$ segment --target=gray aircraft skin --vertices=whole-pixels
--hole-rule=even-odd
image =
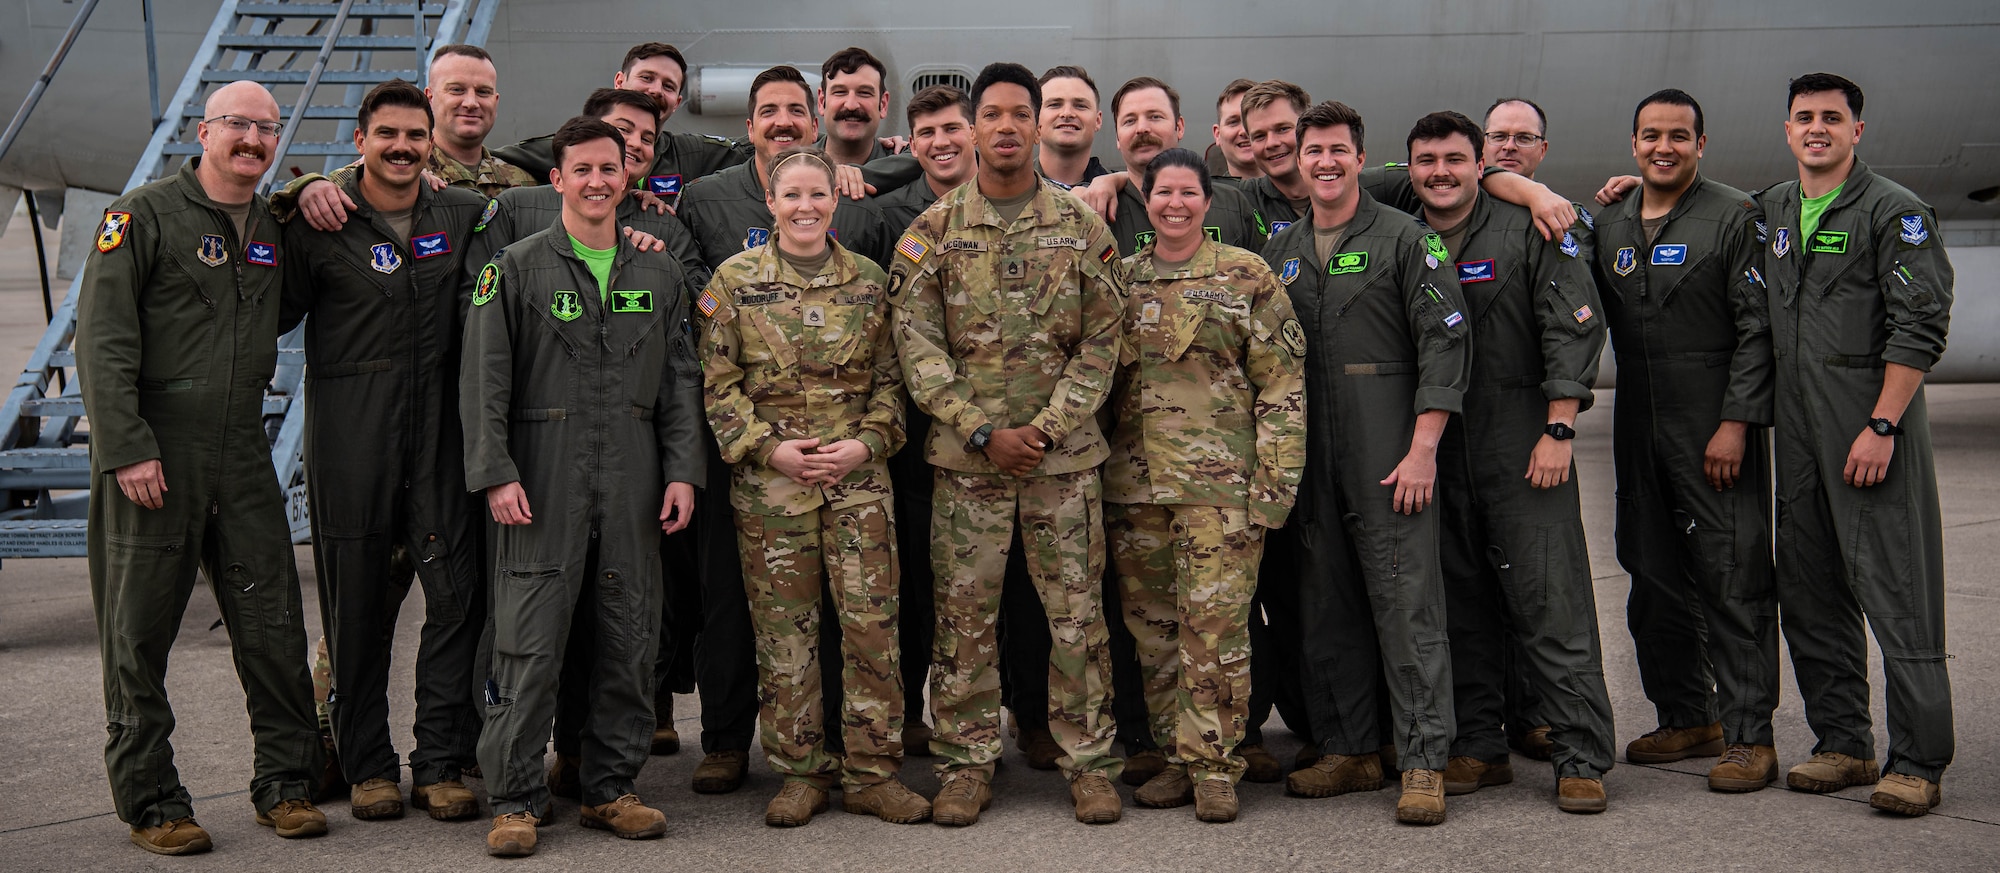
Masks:
[[[1911,188],[1937,209],[1958,275],[1951,349],[1932,376],[1934,381],[2000,381],[2000,121],[1999,4],[1978,0],[1889,3],[1836,0],[1658,3],[1544,0],[1451,5],[1455,20],[1441,21],[1436,4],[1321,4],[1308,1],[1184,6],[1159,16],[1153,4],[1048,0],[913,5],[880,0],[810,5],[762,0],[681,5],[669,16],[658,3],[503,0],[485,42],[501,70],[499,118],[489,145],[552,131],[591,88],[609,84],[626,47],[645,39],[675,43],[690,59],[689,97],[668,125],[674,129],[741,137],[750,74],[773,64],[792,63],[814,78],[824,57],[849,44],[870,49],[891,67],[891,107],[883,132],[898,131],[912,85],[931,76],[971,78],[987,60],[1014,60],[1036,70],[1072,63],[1090,70],[1106,99],[1129,76],[1156,75],[1180,90],[1189,146],[1206,147],[1220,87],[1236,77],[1297,81],[1317,99],[1340,98],[1367,117],[1370,162],[1403,160],[1406,126],[1424,112],[1453,107],[1477,119],[1497,97],[1527,96],[1548,110],[1551,150],[1538,178],[1585,204],[1608,176],[1635,172],[1629,141],[1632,106],[1655,89],[1678,86],[1703,102],[1708,140],[1702,173],[1750,191],[1796,176],[1782,133],[1787,80],[1821,69],[1851,77],[1869,94],[1859,155],[1877,171]],[[99,8],[18,141],[0,164],[0,184],[53,192],[69,187],[113,192],[123,185],[150,131],[143,29],[135,0],[111,0]],[[75,13],[66,0],[25,0],[0,11],[0,108],[17,107]],[[155,0],[161,88],[171,91],[214,15],[215,0]],[[1108,105],[1096,152],[1117,167]],[[409,68],[410,57],[377,58],[379,68]],[[287,158],[286,165],[317,169],[318,159]]]

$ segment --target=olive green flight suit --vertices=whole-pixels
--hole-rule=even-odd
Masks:
[[[652,736],[655,669],[662,592],[659,514],[667,484],[701,480],[699,375],[687,329],[682,270],[665,254],[639,253],[621,238],[604,300],[559,217],[549,228],[508,246],[483,270],[471,301],[460,380],[467,488],[479,491],[519,481],[534,519],[525,526],[489,525],[497,566],[492,588],[493,655],[478,755],[496,815],[524,811],[546,817],[550,803],[540,764],[557,706],[557,685],[572,617],[587,575],[594,585],[598,645],[580,771],[583,804],[600,805],[632,792]]]
[[[1594,263],[1618,366],[1618,395],[1614,410],[1618,558],[1633,580],[1627,611],[1644,688],[1662,726],[1695,727],[1721,721],[1726,743],[1772,744],[1771,716],[1777,701],[1777,635],[1769,531],[1768,427],[1772,421],[1773,387],[1770,326],[1761,271],[1761,210],[1743,193],[1700,176],[1670,212],[1650,246],[1641,223],[1640,196],[1631,196],[1600,215]],[[1751,424],[1737,484],[1718,493],[1703,472],[1706,447],[1724,419]]]
[[[1919,388],[1898,424],[1902,428],[1884,481],[1862,489],[1844,484],[1841,476],[1851,445],[1872,416],[1887,362],[1928,371],[1944,352],[1955,278],[1931,208],[1902,186],[1873,173],[1859,160],[1811,236],[1801,233],[1798,183],[1788,181],[1763,192],[1759,199],[1773,232],[1766,262],[1777,363],[1777,495],[1777,579],[1786,636],[1808,719],[1818,740],[1813,752],[1837,752],[1863,759],[1875,759],[1862,622],[1864,615],[1883,653],[1890,750],[1882,770],[1938,781],[1954,755],[1954,738],[1945,635],[1942,524],[1924,392]]]
[[[263,426],[263,393],[275,370],[281,272],[289,256],[262,197],[251,202],[245,241],[196,178],[197,156],[173,176],[132,190],[107,209],[79,288],[75,347],[80,388],[88,413],[92,481],[87,539],[92,596],[101,650],[107,719],[106,764],[118,818],[138,828],[193,815],[192,799],[178,777],[169,740],[175,723],[165,683],[168,658],[199,569],[208,580],[227,626],[237,673],[245,692],[256,755],[250,802],[266,812],[283,800],[307,798],[322,762],[307,662],[302,606],[285,509]],[[162,509],[145,509],[124,496],[114,477],[117,468],[159,459],[166,484]]]
[[[654,161],[640,188],[663,198],[672,206],[685,186],[699,178],[748,161],[753,153],[748,144],[715,136],[662,130],[658,132]],[[553,133],[524,140],[497,150],[497,155],[532,174],[538,185],[546,183],[554,166]]]
[[[1462,414],[1448,425],[1439,449],[1439,494],[1456,726],[1452,755],[1505,763],[1508,753],[1502,721],[1509,636],[1519,636],[1529,661],[1524,666],[1546,704],[1557,776],[1597,778],[1613,767],[1613,717],[1604,680],[1594,595],[1574,463],[1567,481],[1551,489],[1536,489],[1525,477],[1533,452],[1544,435],[1550,400],[1575,399],[1587,410],[1607,329],[1592,275],[1587,217],[1554,242],[1542,238],[1529,211],[1481,193],[1476,199],[1455,264],[1472,334],[1470,377]]]
[[[1410,447],[1418,413],[1432,410],[1459,411],[1468,376],[1467,326],[1455,270],[1438,239],[1406,214],[1387,208],[1364,191],[1340,249],[1324,264],[1317,260],[1311,223],[1297,223],[1271,240],[1262,254],[1286,286],[1306,333],[1308,449],[1298,504],[1292,516],[1297,535],[1304,696],[1313,738],[1321,754],[1370,754],[1387,741],[1397,746],[1400,769],[1444,769],[1453,733],[1452,686],[1436,506],[1406,517],[1392,509],[1393,489],[1377,484],[1399,465]],[[1390,736],[1384,737],[1378,719],[1378,693],[1389,696]]]
[[[472,275],[465,264],[490,199],[469,189],[419,187],[409,238],[400,238],[361,194],[362,169],[339,184],[357,208],[339,231],[324,233],[297,219],[285,224],[286,274],[280,330],[288,330],[308,315],[305,460],[316,572],[333,681],[327,704],[345,780],[354,785],[377,777],[400,782],[400,764],[391,740],[387,694],[396,617],[414,572],[424,589],[425,615],[415,669],[417,711],[410,762],[415,785],[459,779],[459,770],[473,764],[479,727],[473,664],[485,618],[486,588],[481,560],[484,507],[465,490],[456,375]]]

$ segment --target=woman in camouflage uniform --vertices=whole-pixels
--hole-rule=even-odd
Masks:
[[[828,792],[840,781],[846,809],[903,824],[929,819],[929,802],[897,781],[902,756],[903,694],[898,666],[896,557],[887,457],[904,442],[902,375],[892,340],[884,271],[828,237],[836,202],[831,164],[817,150],[797,148],[773,164],[767,202],[775,221],[770,239],[723,262],[700,297],[707,414],[725,460],[733,465],[731,496],[756,636],[763,749],[785,784],[766,809],[767,825],[800,826],[828,807]],[[819,661],[822,576],[838,601],[845,704],[839,716],[846,750],[845,759],[827,749]]]
[[[1151,730],[1171,765],[1134,794],[1144,807],[1176,807],[1193,801],[1200,821],[1231,821],[1238,811],[1234,788],[1246,765],[1232,753],[1243,734],[1250,690],[1249,623],[1265,529],[1281,527],[1291,509],[1304,460],[1304,334],[1280,281],[1257,254],[1211,240],[1203,224],[1213,192],[1202,158],[1187,150],[1171,148],[1149,162],[1142,189],[1155,236],[1124,262],[1131,280],[1118,382],[1110,406],[1117,419],[1104,477],[1106,527],[1127,625],[1137,640]]]

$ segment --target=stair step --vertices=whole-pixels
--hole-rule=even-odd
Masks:
[[[66,396],[62,397],[30,399],[22,403],[22,415],[29,417],[80,417],[86,415],[82,397]],[[262,415],[282,415],[290,402],[290,397],[266,395],[262,403]]]
[[[313,105],[306,108],[305,117],[310,119],[354,120],[357,116],[359,107],[355,105],[337,104],[335,105]],[[205,118],[205,105],[191,105],[183,110],[183,118],[200,119]],[[281,107],[281,118],[289,123],[292,106]]]
[[[310,69],[286,70],[232,70],[208,68],[201,73],[201,81],[209,83],[226,83],[246,79],[266,84],[286,84],[303,85],[309,77]],[[413,70],[326,70],[318,81],[321,86],[350,84],[375,85],[393,78],[400,78],[414,82],[419,74]]]
[[[312,156],[355,156],[354,147],[351,142],[293,142],[285,154],[289,157]],[[161,154],[170,156],[177,155],[195,155],[203,153],[199,142],[166,143]]]
[[[324,34],[224,34],[217,39],[217,47],[224,49],[320,49],[326,42]],[[419,37],[408,35],[358,35],[342,34],[335,42],[335,50],[415,49],[429,46],[429,36]]]
[[[11,469],[89,469],[88,446],[80,446],[57,448],[37,447],[0,451],[0,470]]]
[[[277,3],[247,2],[238,4],[237,13],[244,17],[281,18],[299,20],[314,18],[331,19],[339,13],[339,3]],[[415,5],[407,3],[357,3],[350,8],[349,18],[393,18],[412,19],[415,13]],[[446,8],[445,4],[427,3],[422,6],[426,16],[441,16]]]

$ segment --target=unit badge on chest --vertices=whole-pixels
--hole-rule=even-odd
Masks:
[[[1614,271],[1621,276],[1629,275],[1636,268],[1636,252],[1635,247],[1620,247],[1617,252],[1614,267]]]
[[[202,234],[197,258],[203,263],[212,267],[219,266],[227,261],[227,252],[223,236],[215,234]]]
[[[370,249],[371,259],[370,266],[375,270],[384,274],[392,274],[403,264],[399,253],[395,250],[392,243],[384,242],[373,245]]]

